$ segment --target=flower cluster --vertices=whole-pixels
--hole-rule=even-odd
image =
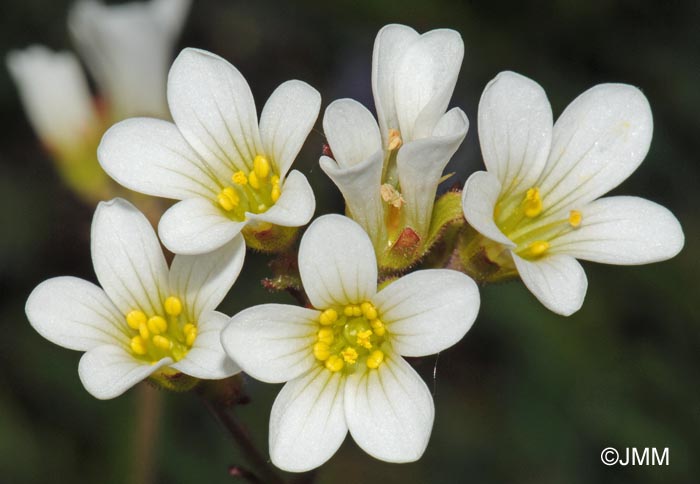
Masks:
[[[347,216],[325,215],[312,222],[300,239],[296,259],[284,276],[297,280],[301,306],[266,304],[250,307],[230,318],[216,311],[241,271],[247,247],[273,254],[293,255],[298,229],[311,221],[317,201],[304,173],[290,169],[317,119],[321,105],[320,94],[302,80],[284,81],[272,94],[258,117],[251,89],[241,73],[227,61],[209,52],[187,48],[175,59],[167,79],[167,102],[174,122],[152,118],[132,118],[116,123],[104,135],[97,151],[100,164],[113,179],[133,191],[178,201],[161,217],[158,232],[165,247],[176,254],[169,268],[152,226],[132,204],[119,198],[98,205],[92,224],[92,259],[99,286],[73,277],[58,277],[41,283],[28,298],[26,312],[31,325],[49,341],[84,353],[78,371],[85,388],[97,398],[114,398],[145,378],[168,389],[187,390],[203,379],[223,379],[242,370],[262,382],[286,383],[274,402],[270,418],[270,457],[277,467],[296,472],[311,470],[331,458],[348,434],[371,456],[394,463],[420,459],[429,441],[435,408],[426,384],[403,357],[424,357],[457,344],[474,323],[480,306],[476,279],[482,283],[518,277],[548,309],[567,316],[581,307],[587,280],[576,258],[614,264],[638,264],[668,259],[681,250],[685,238],[678,222],[668,210],[644,199],[622,196],[599,198],[627,178],[643,160],[651,143],[652,119],[648,101],[637,88],[619,84],[598,85],[579,96],[553,126],[551,108],[540,85],[511,71],[499,74],[486,88],[479,104],[478,135],[486,169],[470,175],[461,193],[436,194],[445,168],[465,137],[469,122],[461,108],[448,109],[463,56],[462,38],[453,30],[434,30],[421,35],[407,26],[389,25],[380,30],[374,45],[372,79],[377,119],[357,101],[342,98],[327,105],[322,124],[329,145],[318,163],[344,195]],[[112,74],[104,73],[106,83],[117,82]],[[433,256],[438,241],[444,257]]]

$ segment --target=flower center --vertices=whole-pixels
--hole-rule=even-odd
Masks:
[[[188,321],[183,311],[183,306],[181,300],[174,296],[170,296],[162,303],[165,310],[165,315],[154,314],[149,316],[144,312],[138,309],[130,311],[126,316],[126,322],[129,329],[129,333],[133,335],[130,341],[130,349],[136,358],[154,363],[165,357],[169,357],[176,361],[181,360],[191,348],[197,336],[197,327],[195,321]]]
[[[498,201],[494,210],[494,219],[500,230],[512,241],[517,245],[513,252],[526,259],[532,260],[543,256],[549,249],[552,241],[562,235],[578,228],[583,220],[582,213],[577,210],[569,211],[568,216],[558,215],[560,216],[543,215],[544,204],[538,187],[531,187],[524,194],[520,192],[503,198]]]
[[[247,175],[242,171],[234,172],[231,178],[232,185],[224,187],[218,195],[216,201],[231,219],[237,221],[246,220],[245,213],[262,213],[268,210],[279,198],[281,194],[279,175],[274,174],[272,165],[265,156],[257,155],[253,162],[253,169]]]
[[[317,340],[312,348],[315,358],[331,372],[344,371],[351,374],[362,364],[371,369],[376,369],[381,365],[384,359],[384,353],[381,348],[387,337],[385,326],[380,319],[376,307],[369,302],[364,302],[358,305],[348,305],[344,307],[327,309],[321,313],[318,321],[319,327],[317,334]]]

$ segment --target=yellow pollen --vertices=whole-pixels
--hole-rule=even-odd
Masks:
[[[150,336],[150,334],[147,327],[147,323],[141,323],[138,330],[140,335],[144,340],[148,340]]]
[[[317,335],[318,337],[318,341],[325,343],[329,345],[334,342],[334,337],[333,330],[330,328],[322,328],[318,331]]]
[[[357,352],[354,348],[350,347],[346,347],[341,353],[343,360],[349,364],[354,364],[356,361],[358,357],[358,353]]]
[[[529,246],[529,251],[531,256],[539,256],[545,253],[549,249],[550,245],[547,241],[534,241]]]
[[[175,316],[179,316],[182,311],[182,303],[179,298],[174,296],[170,296],[165,300],[164,305],[165,310],[168,315]]]
[[[232,176],[232,182],[237,185],[241,186],[245,186],[248,182],[248,181],[247,177],[243,171],[236,171]]]
[[[388,134],[388,150],[391,151],[398,149],[402,144],[402,139],[399,131],[395,129],[389,129]]]
[[[369,320],[373,320],[377,318],[377,313],[376,309],[372,304],[368,302],[365,302],[361,304],[362,315]]]
[[[254,159],[253,165],[254,169],[254,173],[255,173],[258,179],[266,179],[270,172],[270,164],[267,158],[261,155],[257,155]]]
[[[135,330],[139,329],[140,325],[146,323],[147,319],[146,314],[139,310],[133,310],[127,314],[126,319],[127,323],[130,328]]]
[[[366,364],[368,368],[372,369],[376,369],[380,366],[384,359],[384,353],[380,350],[374,350],[367,358]]]
[[[377,336],[382,336],[384,335],[386,331],[384,326],[381,320],[377,319],[370,322],[371,327],[373,328],[374,332]]]
[[[163,317],[159,316],[154,316],[148,319],[147,326],[148,330],[152,333],[157,335],[163,333],[167,330],[167,326],[168,328],[167,322]]]
[[[572,227],[577,228],[579,227],[582,221],[582,214],[580,211],[576,210],[571,210],[569,214],[569,220],[568,218],[569,223]]]
[[[320,341],[313,345],[313,351],[315,358],[321,361],[329,360],[330,355],[330,348],[328,344]]]
[[[224,210],[229,211],[234,210],[237,206],[240,200],[238,195],[233,188],[229,187],[225,187],[217,196],[217,200],[220,205]]]
[[[248,181],[251,187],[257,190],[258,189],[260,188],[260,182],[255,172],[256,171],[251,171],[248,177]]]
[[[131,339],[130,344],[131,350],[138,355],[145,355],[147,352],[146,343],[141,336],[135,336]]]
[[[152,339],[154,345],[159,348],[164,350],[168,350],[172,348],[172,342],[166,337],[159,335],[155,335]]]
[[[331,355],[325,360],[325,364],[326,368],[332,372],[336,372],[342,370],[344,366],[344,362],[342,358],[336,355]]]
[[[542,211],[542,202],[539,191],[537,187],[532,188],[528,189],[523,204],[524,212],[526,216],[532,218],[538,216]]]
[[[372,345],[369,338],[373,335],[373,331],[369,329],[357,333],[357,339],[356,341],[358,345],[363,347],[367,349],[371,349]]]
[[[277,202],[281,195],[281,191],[278,184],[274,184],[271,190],[271,198],[273,202]]]
[[[325,325],[330,325],[334,323],[338,318],[337,312],[333,309],[327,309],[320,314],[319,320],[320,324]]]

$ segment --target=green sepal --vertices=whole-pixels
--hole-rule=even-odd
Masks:
[[[149,380],[152,383],[157,387],[177,392],[183,392],[191,390],[198,384],[200,380],[168,367],[165,367],[150,375]]]
[[[268,253],[280,253],[288,250],[295,241],[298,234],[298,227],[287,227],[265,223],[248,224],[242,231],[247,246],[257,251]]]

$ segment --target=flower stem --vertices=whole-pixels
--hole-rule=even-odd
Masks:
[[[157,446],[157,441],[161,409],[162,394],[155,388],[147,383],[143,383],[137,387],[137,416],[132,448],[133,452],[131,459],[133,466],[131,470],[130,483],[135,484],[146,484],[153,481],[153,474],[154,450]]]

